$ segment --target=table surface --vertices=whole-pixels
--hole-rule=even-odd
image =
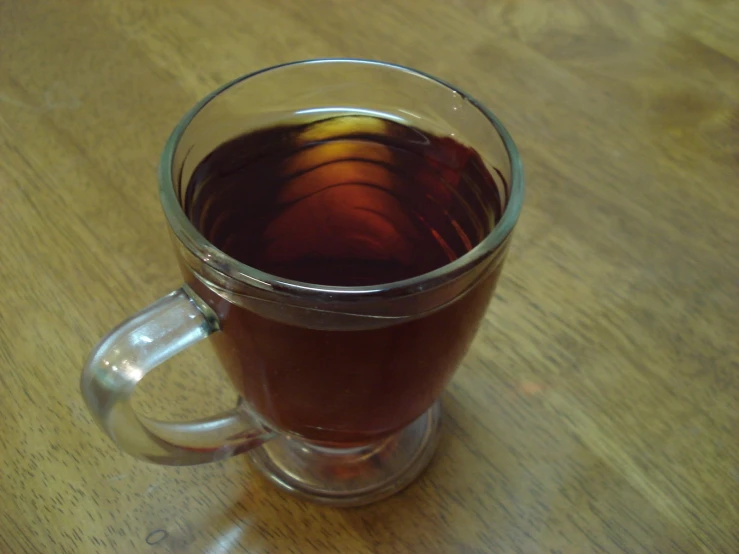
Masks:
[[[0,400],[0,552],[421,553],[739,552],[739,3],[731,0],[525,0],[330,1],[253,0],[181,1],[78,0],[71,2],[3,2],[0,8]],[[288,60],[325,56],[371,57],[410,65],[437,75],[473,93],[499,115],[518,142],[526,168],[528,195],[504,275],[477,340],[447,392],[445,437],[430,470],[404,493],[369,507],[341,510],[307,504],[271,488],[241,457],[202,467],[176,468],[152,466],[119,453],[93,424],[78,393],[79,371],[91,347],[118,321],[179,285],[179,277],[156,192],[156,165],[164,140],[183,112],[215,86],[240,74]],[[206,344],[171,361],[146,384],[140,404],[153,415],[206,415],[234,400]]]

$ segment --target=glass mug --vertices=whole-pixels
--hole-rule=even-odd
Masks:
[[[390,495],[412,482],[430,462],[437,443],[440,421],[439,397],[469,347],[495,288],[521,206],[524,187],[521,162],[511,137],[493,114],[474,99],[445,82],[409,68],[374,61],[337,59],[289,63],[260,71],[229,82],[200,101],[177,125],[164,148],[159,171],[160,198],[186,284],[117,326],[95,347],[84,369],[80,386],[88,407],[103,431],[126,453],[158,464],[187,465],[216,461],[246,452],[259,470],[276,485],[315,502],[344,506],[368,503]],[[285,114],[366,114],[410,124],[439,136],[450,136],[475,149],[496,180],[494,193],[502,211],[496,225],[475,247],[449,264],[413,278],[377,285],[348,287],[324,286],[281,278],[246,265],[219,250],[197,231],[182,209],[184,190],[198,163],[221,144],[245,132],[268,127],[285,120]],[[158,421],[134,413],[130,399],[139,381],[160,363],[209,336],[241,400],[234,409],[203,420],[184,422]]]

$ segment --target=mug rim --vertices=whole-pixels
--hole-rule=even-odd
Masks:
[[[444,80],[424,72],[403,65],[369,59],[347,58],[318,58],[288,62],[267,67],[238,77],[220,86],[197,102],[180,120],[171,133],[161,154],[158,173],[160,201],[166,218],[174,234],[192,254],[212,269],[242,283],[260,288],[302,295],[329,297],[333,301],[348,297],[353,300],[377,295],[403,296],[436,287],[468,271],[505,243],[518,219],[523,201],[524,187],[523,167],[518,150],[511,136],[497,117],[475,98]],[[184,132],[202,109],[214,99],[231,88],[257,75],[297,65],[321,64],[323,63],[346,63],[385,67],[430,80],[456,93],[473,106],[493,125],[505,148],[510,167],[510,191],[508,200],[500,219],[490,232],[473,248],[455,260],[429,272],[399,281],[361,286],[330,286],[292,280],[268,273],[243,263],[223,252],[204,237],[195,227],[184,212],[175,192],[173,163],[174,157]]]

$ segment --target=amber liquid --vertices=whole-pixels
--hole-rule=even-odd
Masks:
[[[501,216],[501,196],[506,187],[499,173],[491,174],[473,149],[447,137],[440,137],[388,120],[359,116],[343,116],[310,123],[278,126],[245,134],[219,146],[198,165],[184,191],[183,208],[194,225],[216,247],[245,264],[280,277],[313,284],[340,286],[380,285],[421,275],[454,261],[483,240]],[[439,395],[464,354],[483,315],[499,273],[500,267],[488,274],[462,298],[430,315],[377,329],[336,331],[307,328],[274,321],[229,303],[193,281],[199,293],[217,310],[223,331],[214,335],[215,346],[236,387],[257,413],[278,428],[321,443],[348,445],[376,440],[402,428],[426,410]]]

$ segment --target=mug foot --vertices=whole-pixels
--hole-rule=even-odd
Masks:
[[[418,477],[429,464],[438,444],[441,415],[440,401],[437,401],[430,409],[408,426],[394,435],[370,445],[345,449],[321,447],[287,437],[279,437],[247,453],[255,467],[268,479],[280,488],[307,500],[326,505],[345,507],[364,505],[383,499],[403,489]]]

